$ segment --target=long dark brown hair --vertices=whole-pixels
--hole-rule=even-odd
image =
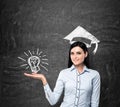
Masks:
[[[68,66],[68,68],[72,66],[73,64],[71,60],[70,53],[71,55],[71,49],[77,46],[78,46],[83,49],[84,53],[88,52],[88,48],[86,46],[83,42],[78,41],[76,42],[75,42],[70,46],[69,53]],[[88,55],[85,59],[83,63],[88,67],[89,67],[89,53]]]

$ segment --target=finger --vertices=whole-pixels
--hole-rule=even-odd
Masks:
[[[31,74],[25,73],[23,74],[26,76],[33,76]]]
[[[38,74],[35,72],[31,73],[34,74]]]

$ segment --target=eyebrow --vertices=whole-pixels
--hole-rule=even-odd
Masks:
[[[78,51],[74,52],[71,51],[70,53],[82,53],[82,51]]]

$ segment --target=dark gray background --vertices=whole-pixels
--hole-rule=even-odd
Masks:
[[[23,73],[25,72],[24,68],[20,68],[21,62],[17,57],[22,56],[24,51],[31,50],[35,50],[38,48],[45,54],[47,55],[49,66],[46,67],[50,70],[46,72],[42,70],[45,74],[52,89],[53,89],[58,75],[61,70],[67,67],[68,55],[69,45],[69,41],[64,40],[63,38],[79,25],[83,27],[94,35],[100,40],[99,47],[97,52],[94,56],[91,52],[94,50],[94,45],[89,49],[90,53],[90,64],[91,68],[98,70],[101,76],[101,92],[100,107],[120,107],[120,96],[119,92],[120,88],[120,54],[120,7],[120,0],[0,0],[0,107],[50,107],[49,103],[45,98],[43,89],[41,81],[31,79],[24,76]],[[59,107],[60,102],[59,103],[54,107]]]

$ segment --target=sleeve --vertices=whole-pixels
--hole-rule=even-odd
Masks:
[[[46,84],[44,87],[45,95],[47,99],[50,104],[51,105],[55,105],[58,101],[63,91],[63,87],[64,87],[62,78],[63,78],[61,74],[59,74],[58,79],[57,79],[55,87],[53,91],[51,89],[49,85],[50,84]]]
[[[101,85],[100,80],[100,76],[98,72],[97,74],[93,79],[93,87],[91,99],[91,107],[98,107],[99,105],[100,91],[100,83]]]

